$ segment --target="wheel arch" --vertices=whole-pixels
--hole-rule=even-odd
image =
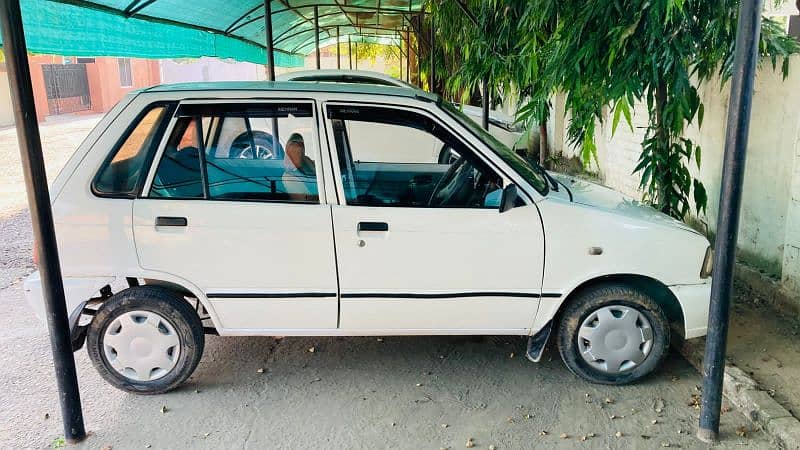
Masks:
[[[579,284],[567,294],[559,306],[552,319],[554,324],[557,324],[563,311],[584,292],[589,289],[606,284],[623,284],[643,292],[652,298],[663,310],[672,328],[680,333],[685,335],[685,319],[683,309],[678,299],[667,285],[656,279],[648,276],[637,274],[622,273],[605,275],[588,279]]]

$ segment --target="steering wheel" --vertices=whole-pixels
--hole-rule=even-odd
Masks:
[[[458,205],[465,205],[472,196],[474,192],[474,168],[469,163],[466,158],[461,158],[451,165],[447,172],[439,180],[433,190],[427,206],[449,206],[453,204]]]
[[[229,150],[229,158],[236,159],[252,159],[275,160],[282,160],[284,157],[284,150],[279,142],[277,148],[273,150],[273,135],[262,131],[252,131],[252,138],[249,132],[244,132],[238,135],[234,140]]]

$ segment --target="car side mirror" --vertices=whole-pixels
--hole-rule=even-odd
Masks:
[[[509,184],[503,189],[501,199],[499,211],[501,213],[508,211],[514,207],[517,199],[517,188],[515,184]]]

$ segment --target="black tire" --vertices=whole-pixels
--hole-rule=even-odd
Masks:
[[[204,350],[204,332],[201,320],[189,303],[178,294],[158,286],[138,286],[121,291],[102,304],[87,331],[87,351],[96,369],[105,380],[116,388],[132,393],[149,395],[164,393],[174,389],[186,380],[196,369]],[[152,311],[168,321],[179,338],[180,346],[179,354],[174,367],[162,377],[149,381],[141,381],[126,377],[111,366],[105,355],[103,340],[106,330],[116,318],[129,311]]]
[[[568,369],[574,374],[590,382],[611,385],[622,385],[635,382],[652,373],[659,365],[667,354],[670,340],[670,330],[669,323],[663,310],[652,298],[639,290],[623,284],[605,284],[590,288],[578,294],[560,315],[557,334],[559,352]],[[593,367],[580,355],[578,329],[588,316],[603,306],[619,305],[633,308],[646,318],[653,332],[652,345],[644,360],[636,366],[628,370],[612,374]]]

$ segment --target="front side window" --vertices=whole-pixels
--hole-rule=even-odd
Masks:
[[[113,155],[102,167],[95,178],[92,185],[93,190],[97,195],[115,197],[132,197],[136,195],[143,167],[155,144],[157,144],[163,132],[163,128],[166,123],[165,118],[169,107],[165,105],[159,105],[151,108],[141,115],[137,123],[114,150]]]
[[[435,121],[421,114],[405,110],[367,106],[328,106],[328,112],[339,157],[339,167],[347,205],[368,206],[476,208],[499,208],[503,180],[467,147]]]
[[[239,105],[184,105],[178,112],[178,117],[154,176],[150,192],[150,197],[250,201],[276,201],[300,203],[319,203],[316,163],[318,153],[313,131],[312,104],[295,104]]]

